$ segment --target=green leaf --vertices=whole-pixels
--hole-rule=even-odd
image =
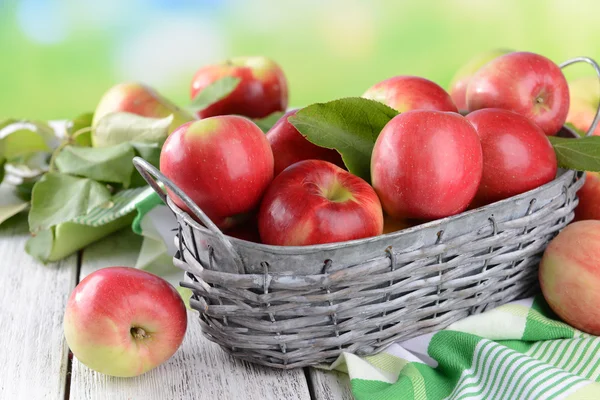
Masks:
[[[240,77],[226,76],[213,82],[198,93],[196,95],[192,101],[189,110],[195,114],[196,113],[221,100],[233,92],[241,81]]]
[[[21,199],[16,195],[14,187],[5,183],[5,184],[0,185],[0,224],[27,208],[30,203]]]
[[[93,146],[98,147],[107,147],[131,141],[144,142],[161,142],[165,140],[168,135],[170,125],[173,120],[173,114],[161,119],[144,117],[130,113],[119,112],[109,114],[100,119],[92,132],[92,138]]]
[[[87,178],[79,178],[60,173],[47,173],[36,184],[33,189],[31,207],[29,214],[29,224],[31,232],[37,232],[88,213],[92,209],[109,201],[111,196],[105,185]]]
[[[362,98],[344,98],[326,103],[319,103],[308,106],[302,109],[288,119],[309,141],[319,146],[337,150],[342,156],[343,161],[350,172],[370,182],[370,167],[371,155],[376,139],[385,125],[394,117],[398,115],[397,111],[379,102]]]
[[[5,174],[5,169],[6,159],[2,156],[4,155],[0,154],[0,184],[1,184],[4,178]]]
[[[76,117],[72,120],[68,122],[67,127],[67,134],[71,137],[76,134],[76,137],[73,139],[76,144],[83,147],[89,147],[92,145],[91,138],[91,128],[93,117],[93,113],[84,113]]]
[[[131,144],[135,150],[136,156],[140,156],[153,165],[158,168],[159,167],[160,155],[162,144],[156,143],[151,143],[131,142]],[[146,186],[147,183],[142,177],[137,170],[138,169],[133,168],[130,187],[137,187]]]
[[[275,112],[261,119],[254,119],[253,122],[258,126],[259,126],[264,133],[267,133],[273,126],[285,113],[283,112]]]
[[[47,262],[51,254],[54,242],[54,236],[53,229],[41,230],[43,231],[38,232],[28,239],[25,245],[25,251],[31,256],[40,261],[44,263]]]
[[[89,178],[101,182],[119,183],[126,187],[130,186],[129,185],[133,168],[132,160],[135,155],[132,145],[128,143],[123,143],[118,145],[108,147],[98,148],[67,146],[56,156],[55,164],[59,171],[63,173]]]
[[[13,132],[2,138],[2,151],[5,158],[9,160],[28,155],[32,153],[41,152],[49,152],[51,149],[46,142],[43,137],[34,131],[26,129],[21,129]]]
[[[583,171],[600,172],[600,136],[583,137],[578,139],[549,136],[548,137],[554,148],[557,157],[558,163],[561,168]]]

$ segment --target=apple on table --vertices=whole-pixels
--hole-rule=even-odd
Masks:
[[[140,375],[161,364],[171,357],[182,343],[187,327],[187,315],[184,303],[176,289],[163,279],[146,271],[127,267],[111,267],[98,270],[84,278],[70,295],[64,315],[64,332],[69,347],[78,360],[93,370],[109,375],[121,377],[130,377]]]
[[[194,75],[190,90],[190,95],[192,100],[204,89],[224,77],[234,77],[239,78],[239,82],[233,91],[221,99],[198,112],[200,119],[220,115],[238,114],[252,118],[263,118],[277,111],[285,111],[288,104],[288,87],[286,78],[280,66],[274,61],[262,56],[252,56],[250,57],[234,57],[217,64],[208,65],[201,68]]]

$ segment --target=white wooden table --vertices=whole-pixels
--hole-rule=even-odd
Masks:
[[[26,215],[19,215],[4,223],[0,228],[0,399],[58,399],[114,400],[125,399],[163,400],[178,399],[259,399],[263,400],[306,399],[352,399],[346,375],[307,368],[285,371],[257,366],[233,358],[202,336],[195,311],[189,311],[189,322],[186,337],[181,347],[171,359],[154,370],[135,378],[113,378],[92,371],[71,357],[63,335],[62,320],[67,298],[80,279],[100,268],[116,265],[133,265],[141,242],[139,237],[127,230],[107,238],[60,262],[46,265],[37,262],[24,252],[24,245],[28,235]]]

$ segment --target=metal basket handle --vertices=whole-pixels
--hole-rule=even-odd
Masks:
[[[573,64],[580,63],[587,63],[593,67],[600,82],[600,66],[592,58],[586,57],[580,56],[582,57],[577,57],[568,60],[558,65],[562,69]],[[600,122],[600,101],[597,110],[595,116],[591,125],[585,135],[586,137],[591,136]]]
[[[167,205],[167,195],[163,189],[159,186],[158,182],[163,184],[176,195],[177,195],[193,214],[201,221],[204,226],[214,234],[233,259],[239,268],[242,264],[239,255],[231,243],[223,233],[201,209],[197,204],[193,201],[178,187],[169,179],[150,163],[140,157],[134,157],[133,162],[135,167],[144,179],[154,190]]]

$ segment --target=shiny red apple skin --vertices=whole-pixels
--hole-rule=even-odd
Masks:
[[[263,118],[274,112],[286,110],[288,103],[288,84],[283,71],[277,63],[265,57],[235,57],[218,64],[209,65],[201,68],[196,72],[193,78],[190,91],[190,95],[193,100],[199,92],[217,80],[228,76],[240,78],[239,84],[229,95],[197,113],[200,118],[205,118],[220,115],[236,114],[254,118]]]
[[[260,235],[263,243],[272,245],[295,246],[340,242],[380,235],[383,229],[383,215],[380,202],[373,188],[362,179],[331,163],[320,160],[305,160],[292,165],[276,177],[266,193],[261,205],[258,218]]]
[[[486,204],[508,198],[536,188],[551,181],[556,177],[557,169],[557,161],[555,153],[551,144],[544,132],[535,124],[521,115],[514,112],[502,109],[482,109],[469,114],[465,117],[475,128],[480,138],[483,154],[483,173],[476,199],[477,203]]]
[[[452,79],[449,86],[449,93],[453,101],[459,110],[460,111],[467,110],[466,95],[466,90],[472,76],[482,67],[490,61],[500,56],[511,52],[511,50],[503,49],[495,49],[480,53],[472,58],[458,70]]]
[[[485,65],[472,77],[467,89],[466,97],[468,110],[473,111],[485,108],[499,108],[511,110],[525,116],[539,126],[548,135],[554,135],[561,129],[565,122],[569,108],[569,92],[567,82],[560,68],[553,62],[544,56],[527,52],[513,52],[496,58]]]
[[[541,260],[539,271],[539,279],[542,292],[551,309],[562,319],[573,327],[582,331],[596,336],[600,335],[600,269],[600,221],[594,220],[574,222],[562,230],[548,245]]]
[[[284,114],[267,133],[266,136],[271,146],[274,155],[275,177],[286,168],[291,165],[302,160],[315,159],[327,161],[344,168],[344,165],[341,156],[337,151],[317,146],[309,141],[288,121],[288,117],[295,115],[298,110],[291,110]]]
[[[273,176],[273,156],[270,145],[261,129],[251,121],[246,118],[238,116],[217,116],[186,124],[174,131],[167,139],[162,148],[160,159],[160,170],[191,198],[219,228],[227,228],[242,220],[241,215],[252,212],[258,205]],[[168,193],[177,206],[189,212],[184,203],[172,193]]]
[[[481,145],[474,127],[460,114],[447,112],[416,110],[403,113],[395,117],[384,127],[375,144],[371,161],[371,170],[372,184],[378,194],[386,213],[395,218],[402,218],[431,220],[450,216],[464,211],[475,196],[482,174],[483,163]]]
[[[184,303],[175,288],[162,278],[142,270],[126,267],[111,267],[98,270],[84,278],[70,295],[64,317],[64,332],[69,347],[78,360],[93,370],[109,375],[121,377],[128,377],[140,375],[168,360],[176,351],[182,343],[187,327],[187,315]]]
[[[413,76],[396,76],[378,83],[374,85],[365,92],[362,97],[369,99],[378,101],[400,112],[404,112],[417,109],[457,112],[459,111],[448,93],[436,83],[421,77]]]

